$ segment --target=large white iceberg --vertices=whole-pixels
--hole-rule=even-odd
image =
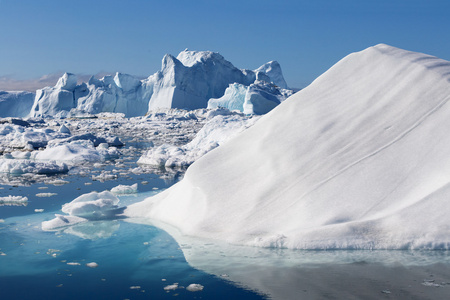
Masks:
[[[192,51],[184,50],[176,58],[168,54],[163,57],[161,70],[145,79],[140,79],[127,74],[118,73],[114,76],[106,76],[101,79],[92,78],[86,83],[77,84],[77,78],[75,74],[66,73],[61,77],[55,87],[47,87],[36,92],[36,97],[30,112],[30,117],[47,116],[67,117],[86,113],[95,114],[106,112],[124,113],[126,117],[143,116],[150,110],[161,108],[180,108],[192,110],[199,108],[206,108],[209,99],[222,97],[227,87],[234,83],[250,86],[258,79],[287,89],[279,64],[275,62],[269,62],[255,71],[238,69],[218,53],[207,51]]]
[[[415,248],[448,249],[450,245],[450,223],[448,218],[450,185],[450,136],[447,131],[450,126],[450,62],[431,56],[381,44],[347,56],[318,78],[309,86],[288,99],[261,119],[253,126],[230,141],[199,159],[187,171],[183,180],[171,188],[142,202],[130,206],[125,212],[128,216],[152,218],[175,226],[184,234],[255,246],[306,249],[400,249]]]

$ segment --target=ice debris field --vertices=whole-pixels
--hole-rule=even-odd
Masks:
[[[76,224],[114,218],[145,219],[174,228],[182,234],[242,245],[297,249],[448,249],[450,244],[449,202],[446,198],[450,188],[450,138],[446,129],[450,127],[450,63],[435,57],[380,44],[346,56],[307,87],[296,93],[285,84],[278,62],[270,62],[253,71],[237,69],[216,52],[183,51],[176,58],[170,55],[164,57],[161,70],[143,80],[121,73],[79,84],[74,74],[65,73],[55,86],[38,90],[32,102],[29,93],[1,92],[0,104],[9,115],[0,121],[0,170],[4,184],[18,184],[25,178],[38,182],[52,180],[49,174],[66,173],[89,174],[92,164],[110,164],[112,169],[93,176],[93,180],[106,180],[132,173],[150,173],[159,168],[188,168],[182,180],[169,189],[135,204],[121,206],[116,194],[137,192],[134,186],[118,186],[115,190],[85,194],[62,206],[62,214],[42,223],[42,230],[56,230]],[[124,159],[128,154],[136,157],[137,165],[130,168]],[[5,197],[0,203],[23,203],[24,199]],[[201,290],[201,286],[193,285],[190,289]],[[133,142],[146,147],[134,148]]]

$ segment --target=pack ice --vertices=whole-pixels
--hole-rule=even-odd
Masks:
[[[268,62],[256,70],[239,70],[218,53],[207,51],[192,51],[184,50],[176,58],[168,54],[163,57],[161,70],[143,80],[127,74],[118,73],[114,76],[106,76],[100,80],[93,77],[86,83],[77,84],[77,78],[75,74],[66,73],[62,76],[54,87],[48,87],[38,90],[30,112],[30,117],[49,116],[65,117],[82,113],[96,114],[102,112],[124,113],[126,117],[143,116],[150,110],[161,108],[181,108],[191,110],[199,108],[207,108],[209,99],[222,99],[211,102],[210,107],[214,108],[220,105],[227,108],[231,107],[249,114],[265,114],[294,92],[288,89],[279,64],[275,61]],[[227,97],[223,98],[226,89],[232,89],[235,83],[244,86],[247,90],[243,93],[246,103],[246,107],[244,112],[244,100],[230,98],[231,91],[227,91]],[[235,105],[236,100],[240,105]]]
[[[448,249],[450,242],[449,202],[450,184],[450,136],[447,131],[450,125],[450,62],[431,56],[381,44],[347,56],[314,81],[311,85],[294,95],[259,120],[256,124],[198,160],[189,168],[183,180],[164,192],[129,207],[125,212],[129,217],[144,217],[158,220],[176,227],[184,234],[255,246],[306,249]]]

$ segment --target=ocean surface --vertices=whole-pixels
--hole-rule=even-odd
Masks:
[[[161,175],[149,174],[131,175],[110,181],[94,181],[88,176],[84,177],[76,175],[64,177],[65,184],[50,184],[38,183],[27,186],[0,185],[0,197],[12,195],[26,196],[28,201],[27,205],[13,206],[0,205],[0,299],[162,299],[176,297],[184,299],[263,299],[264,296],[234,284],[225,279],[203,272],[192,267],[187,263],[180,247],[174,239],[164,231],[153,226],[132,223],[121,220],[98,221],[71,227],[61,231],[46,232],[41,229],[41,222],[54,218],[54,213],[59,213],[62,205],[85,193],[110,189],[119,184],[129,185],[139,183],[139,194],[120,196],[120,205],[124,206],[140,200],[170,186],[177,181],[177,176],[173,176],[168,180],[161,179]],[[191,284],[203,285],[203,290],[190,291],[186,288]],[[54,193],[55,195],[44,197],[37,197],[38,193]]]
[[[127,185],[138,183],[138,194],[121,195],[119,206],[127,206],[159,192],[173,185],[183,177],[183,171],[165,173],[161,170],[152,174],[135,174],[131,172],[114,180],[100,181],[92,179],[91,174],[83,176],[75,173],[61,177],[51,176],[47,183],[3,178],[3,182],[17,182],[17,184],[0,184],[0,196],[27,196],[27,205],[0,205],[0,299],[164,299],[176,297],[183,299],[450,299],[450,254],[446,251],[294,251],[282,249],[265,249],[232,245],[182,236],[172,229],[161,226],[157,227],[147,220],[118,219],[89,222],[50,232],[41,230],[41,222],[53,219],[55,213],[61,213],[61,206],[85,193],[108,190],[120,184]],[[91,169],[93,173],[110,170],[112,166],[104,165],[102,170]]]

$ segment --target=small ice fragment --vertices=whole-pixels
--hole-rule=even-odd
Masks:
[[[38,197],[49,197],[57,195],[57,193],[39,193],[35,195]]]
[[[91,268],[95,268],[99,266],[98,265],[96,262],[89,262],[91,263],[88,263],[85,265]]]
[[[204,287],[204,286],[200,285],[202,284],[197,284],[193,283],[193,284],[188,285],[186,289],[187,290],[191,292],[193,292],[202,291]]]
[[[36,209],[33,211],[37,212],[41,213],[39,212],[44,212],[44,209]]]
[[[68,181],[58,179],[55,180],[47,181],[46,184],[51,184],[57,186],[67,184],[70,182]]]
[[[38,187],[38,189],[43,190],[44,189],[48,189],[48,187],[46,186],[41,186],[43,187]]]
[[[150,182],[146,181],[142,181],[141,183],[142,185],[146,185]]]
[[[140,286],[130,286],[130,289],[139,289],[142,287]]]
[[[88,185],[92,185],[92,182],[86,182],[83,184]]]
[[[28,198],[27,197],[17,196],[13,196],[9,195],[11,196],[1,197],[0,198],[0,206],[5,206],[3,205],[10,206],[26,206],[28,202]]]
[[[67,265],[77,266],[81,264],[77,262],[68,262]]]
[[[4,223],[6,221],[4,219],[0,219],[0,223]]]
[[[386,294],[390,294],[392,293],[388,290],[384,290],[380,292],[382,292],[382,293]]]
[[[60,284],[55,287],[62,287],[63,285],[64,284]]]
[[[129,186],[125,185],[119,185],[111,189],[111,192],[115,194],[130,194],[137,193],[138,188],[138,184],[136,183],[134,184]]]
[[[153,187],[152,190],[158,190],[160,188],[156,187]]]
[[[166,281],[166,279],[162,279],[162,281]]]
[[[229,277],[229,275],[227,274],[222,274],[219,276],[224,277]]]
[[[168,291],[172,290],[176,290],[178,287],[178,283],[173,283],[175,284],[165,286],[164,289],[164,290]]]

